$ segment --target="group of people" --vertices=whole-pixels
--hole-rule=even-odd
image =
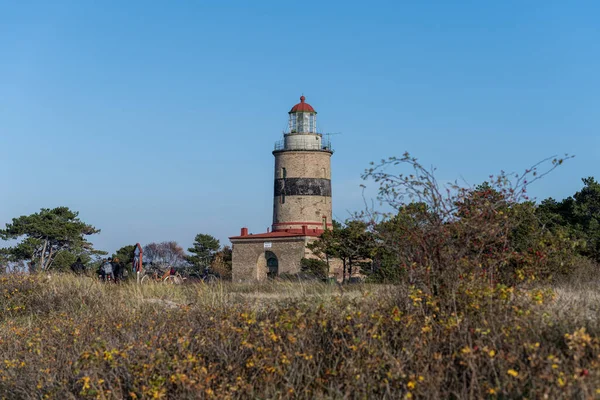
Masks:
[[[125,266],[118,258],[113,259],[111,258],[106,258],[100,265],[97,271],[97,273],[103,281],[110,280],[112,281],[123,280],[124,276]]]
[[[126,278],[126,265],[117,258],[106,258],[102,260],[95,274],[103,281],[111,281],[115,282],[123,280]],[[79,275],[84,274],[86,269],[85,265],[82,261],[81,257],[78,257],[75,263],[71,265],[72,272]],[[161,273],[155,271],[156,278],[160,277],[162,281],[168,276],[176,274],[176,269],[172,266],[168,266],[168,268]]]
[[[114,281],[121,280],[124,278],[125,267],[124,263],[120,262],[118,258],[105,258],[101,263],[96,272],[97,274],[103,281],[110,280]],[[75,263],[71,264],[71,270],[76,274],[83,274],[85,271],[85,266],[82,261],[81,257],[78,257]]]

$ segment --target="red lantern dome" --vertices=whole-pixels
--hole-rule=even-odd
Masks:
[[[289,113],[304,112],[312,112],[316,113],[316,112],[310,104],[306,103],[305,102],[305,96],[301,96],[300,99],[300,103],[296,104],[290,111]]]

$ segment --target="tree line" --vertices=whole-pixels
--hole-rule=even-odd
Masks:
[[[512,284],[517,281],[537,279],[556,279],[570,274],[582,267],[595,268],[600,261],[600,184],[592,177],[584,178],[582,188],[571,196],[559,201],[549,198],[538,203],[528,197],[528,186],[558,167],[568,157],[546,160],[518,174],[499,173],[475,188],[456,183],[440,185],[435,176],[435,169],[426,169],[414,158],[407,154],[383,160],[365,171],[363,178],[379,184],[378,199],[389,211],[383,212],[371,207],[342,223],[334,222],[332,230],[325,231],[319,239],[308,245],[316,258],[302,259],[302,272],[325,279],[332,273],[329,267],[331,260],[340,260],[345,281],[358,274],[373,282],[405,282],[424,285],[434,292],[463,280],[478,277],[493,283],[499,282]],[[80,220],[78,214],[66,207],[57,207],[14,219],[0,230],[0,239],[17,241],[13,246],[0,249],[0,272],[9,268],[31,271],[66,270],[79,258],[88,268],[109,254],[94,248],[87,238],[101,231]],[[197,234],[188,255],[180,245],[172,241],[147,244],[144,248],[144,260],[151,265],[185,267],[200,269],[209,267],[224,278],[231,278],[232,249],[208,234]],[[135,254],[135,245],[126,245],[113,254],[112,258],[127,264],[131,263]],[[399,167],[409,167],[409,172],[394,172]]]
[[[43,208],[39,212],[15,218],[0,231],[0,239],[7,241],[17,241],[14,245],[0,249],[0,273],[10,270],[26,271],[32,273],[52,270],[59,271],[66,271],[79,260],[88,270],[93,270],[108,256],[107,252],[94,248],[87,238],[92,235],[100,233],[99,229],[80,220],[79,213],[71,210],[67,207],[57,207],[52,209]],[[174,241],[146,244],[143,249],[145,263],[159,267],[172,266],[178,268],[204,269],[209,268],[224,278],[231,277],[231,247],[221,246],[219,240],[209,234],[197,234],[188,255],[181,246]],[[111,257],[114,261],[131,266],[135,256],[136,246],[132,244],[121,247]]]

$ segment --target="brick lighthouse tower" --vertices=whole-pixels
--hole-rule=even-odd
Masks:
[[[230,237],[233,249],[233,260],[232,271],[233,281],[261,281],[283,274],[294,274],[299,272],[302,258],[311,256],[310,251],[306,249],[306,245],[313,241],[332,225],[331,156],[333,152],[329,140],[324,139],[317,129],[317,113],[312,106],[305,102],[305,97],[301,95],[300,100],[289,112],[288,131],[284,133],[282,140],[276,142],[273,154],[275,158],[273,219],[272,230],[265,233],[254,234],[248,233],[248,228],[242,228],[240,236]]]
[[[316,124],[317,112],[305,100],[305,96],[300,96],[300,102],[293,107],[289,113],[289,132],[285,133],[282,141],[276,143],[273,153],[275,157],[275,180],[273,224],[272,228],[274,232],[284,231],[289,232],[306,233],[303,229],[313,232],[321,232],[331,226],[332,220],[331,185],[331,166],[330,159],[333,152],[329,143],[324,143],[322,135],[318,133]]]

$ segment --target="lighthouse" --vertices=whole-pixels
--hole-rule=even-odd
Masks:
[[[305,245],[315,240],[326,230],[332,228],[331,158],[333,151],[329,138],[318,131],[317,124],[317,113],[302,95],[299,102],[288,111],[288,124],[281,140],[276,142],[273,151],[274,163],[273,219],[270,231],[255,234],[249,232],[247,227],[241,228],[240,235],[230,237],[233,249],[232,272],[233,281],[261,281],[277,277],[282,274],[292,275],[300,272],[302,258],[313,256]]]
[[[322,134],[317,132],[317,113],[311,105],[305,102],[305,96],[300,96],[300,102],[289,111],[288,132],[284,133],[282,141],[276,142],[273,153],[275,160],[274,205],[272,231],[277,232],[289,232],[306,233],[302,230],[319,233],[332,226],[331,157],[333,153],[329,141],[324,139]]]

